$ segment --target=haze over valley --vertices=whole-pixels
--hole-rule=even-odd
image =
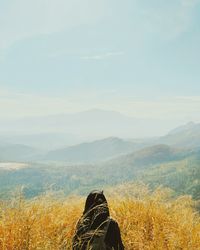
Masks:
[[[31,146],[38,147],[46,149],[51,147],[52,149],[57,147],[76,144],[97,139],[102,139],[108,137],[135,138],[141,138],[161,135],[167,132],[174,124],[161,119],[136,118],[122,114],[118,112],[95,109],[77,113],[69,114],[59,114],[55,115],[18,118],[6,119],[1,119],[0,128],[0,137],[1,141],[19,144],[25,144]]]
[[[119,185],[125,182],[142,182],[147,184],[154,188],[160,185],[166,186],[173,189],[178,194],[182,194],[186,193],[191,194],[195,198],[199,197],[198,191],[200,183],[198,178],[200,177],[199,167],[200,161],[200,124],[191,122],[174,129],[162,136],[143,138],[130,138],[108,137],[92,141],[88,141],[70,146],[66,146],[69,142],[63,138],[62,142],[64,146],[48,150],[30,146],[32,142],[28,143],[28,137],[26,137],[27,145],[10,143],[12,142],[1,142],[0,151],[0,158],[1,162],[0,170],[1,196],[6,197],[10,195],[22,186],[26,197],[33,197],[49,190],[57,191],[61,190],[66,194],[84,194],[91,189],[98,188],[107,188],[111,186]],[[45,138],[41,137],[41,141]]]

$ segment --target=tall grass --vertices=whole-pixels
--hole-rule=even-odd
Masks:
[[[187,250],[196,250],[200,249],[200,218],[193,208],[194,203],[189,196],[181,197],[172,201],[166,200],[166,191],[158,190],[152,194],[146,193],[142,197],[124,196],[117,195],[108,199],[111,215],[119,223],[124,244],[126,249],[134,249],[157,250],[162,249]],[[44,250],[71,249],[71,243],[76,223],[82,213],[84,202],[83,198],[78,197],[74,197],[63,199],[57,199],[48,196],[44,196],[30,201],[23,200],[21,197],[8,202],[0,202],[0,249],[5,250]]]

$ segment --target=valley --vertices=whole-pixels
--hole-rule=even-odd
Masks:
[[[92,189],[101,188],[106,188],[119,185],[123,183],[142,182],[148,185],[153,189],[159,186],[163,186],[173,189],[177,195],[190,194],[194,199],[199,199],[200,181],[200,148],[197,139],[199,135],[198,125],[187,124],[185,127],[178,128],[164,137],[144,140],[130,140],[112,137],[72,146],[47,152],[41,152],[37,149],[26,146],[6,145],[6,149],[0,152],[1,157],[0,170],[0,183],[1,197],[6,197],[11,195],[14,190],[19,190],[21,186],[25,195],[28,199],[49,191],[63,191],[65,195],[74,194],[85,194]],[[165,144],[158,144],[161,142],[165,142]],[[192,139],[196,135],[196,140]],[[9,162],[10,158],[14,162]]]

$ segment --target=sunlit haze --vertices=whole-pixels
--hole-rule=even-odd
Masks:
[[[199,122],[200,98],[199,48],[200,40],[200,13],[200,0],[155,0],[151,1],[141,0],[108,1],[104,0],[14,0],[10,1],[0,0],[0,111],[1,121],[26,117],[72,114],[90,110],[112,111],[139,120],[144,129],[135,133],[130,132],[130,137],[159,135],[165,133],[174,127],[191,121]],[[1,132],[5,131],[6,127],[1,127]],[[116,136],[124,135],[116,132]]]

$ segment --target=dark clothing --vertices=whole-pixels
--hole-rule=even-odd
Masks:
[[[110,222],[107,233],[105,239],[106,246],[107,244],[111,249],[118,250],[123,250],[124,248],[121,238],[120,231],[118,224],[115,220],[111,219]]]
[[[105,238],[105,242],[107,246],[107,250],[124,250],[124,247],[122,241],[119,227],[117,222],[111,218],[108,220],[110,220],[109,224]],[[77,235],[75,235],[73,241],[73,249],[76,250],[87,250],[86,244],[87,246],[87,241],[86,239],[86,243],[80,244],[81,245],[77,247],[76,244],[77,239]]]

